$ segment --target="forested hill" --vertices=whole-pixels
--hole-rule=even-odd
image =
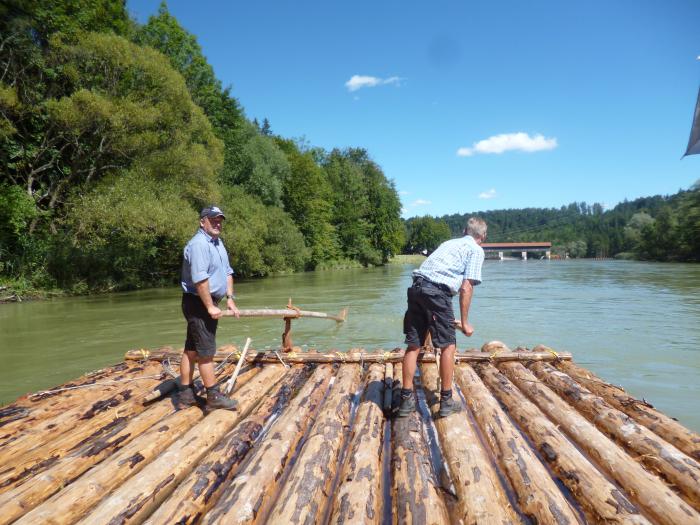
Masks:
[[[629,257],[651,260],[679,260],[700,261],[700,187],[697,183],[692,189],[669,196],[646,197],[621,203],[607,211],[599,204],[574,203],[558,208],[535,208],[494,210],[448,215],[437,218],[419,217],[407,220],[407,238],[406,251],[431,250],[446,238],[460,236],[469,217],[476,215],[484,218],[489,225],[488,242],[537,241],[552,241],[554,253],[567,254],[572,257],[610,257],[622,254]]]
[[[143,26],[129,17],[123,0],[12,0],[0,3],[0,288],[58,288],[76,291],[122,289],[177,282],[183,245],[196,229],[199,209],[215,202],[228,214],[223,235],[238,276],[263,276],[271,273],[353,264],[381,264],[404,245],[404,227],[400,218],[401,205],[395,188],[365,149],[342,144],[330,152],[274,133],[274,122],[251,120],[230,89],[220,83],[196,40],[169,12],[165,4]]]

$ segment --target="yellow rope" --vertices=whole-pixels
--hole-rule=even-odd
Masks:
[[[561,358],[560,357],[559,354],[555,351],[549,348],[546,350],[553,355],[557,360]]]
[[[142,348],[139,351],[142,357],[142,360],[146,360],[148,359],[150,355],[150,351],[146,349]]]
[[[503,352],[503,350],[501,349],[497,349],[499,350],[496,350],[492,353],[489,355],[489,359],[492,360],[496,358],[499,354]]]

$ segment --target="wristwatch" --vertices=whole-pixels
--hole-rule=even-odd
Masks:
[[[230,299],[235,299],[235,295],[231,294],[226,294],[226,296],[225,296],[227,300]]]

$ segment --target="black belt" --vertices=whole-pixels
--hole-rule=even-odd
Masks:
[[[446,284],[438,283],[429,280],[424,277],[420,276],[413,276],[413,285],[418,287],[426,285],[439,289],[451,295],[452,295],[452,290]]]

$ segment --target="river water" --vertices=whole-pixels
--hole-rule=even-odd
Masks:
[[[495,338],[513,348],[519,345],[531,348],[540,343],[574,353],[574,360],[639,398],[643,398],[692,429],[700,431],[700,281],[700,265],[581,260],[559,261],[486,261],[483,271],[484,283],[475,289],[470,318],[476,333],[469,339],[458,332],[458,348],[478,347]],[[176,287],[117,294],[0,305],[0,405],[28,392],[48,388],[94,369],[120,361],[126,350],[171,345],[180,349],[184,341],[184,323],[180,310],[180,291]],[[402,319],[405,308],[405,290],[411,279],[412,265],[392,265],[378,268],[310,272],[236,284],[239,308],[283,308],[291,295],[294,304],[305,309],[336,313],[349,306],[348,322],[338,325],[328,320],[302,319],[293,322],[293,344],[321,349],[378,348],[390,349],[403,346]],[[249,335],[255,348],[276,347],[280,343],[283,326],[281,319],[225,319],[220,322],[217,342],[241,345]]]

